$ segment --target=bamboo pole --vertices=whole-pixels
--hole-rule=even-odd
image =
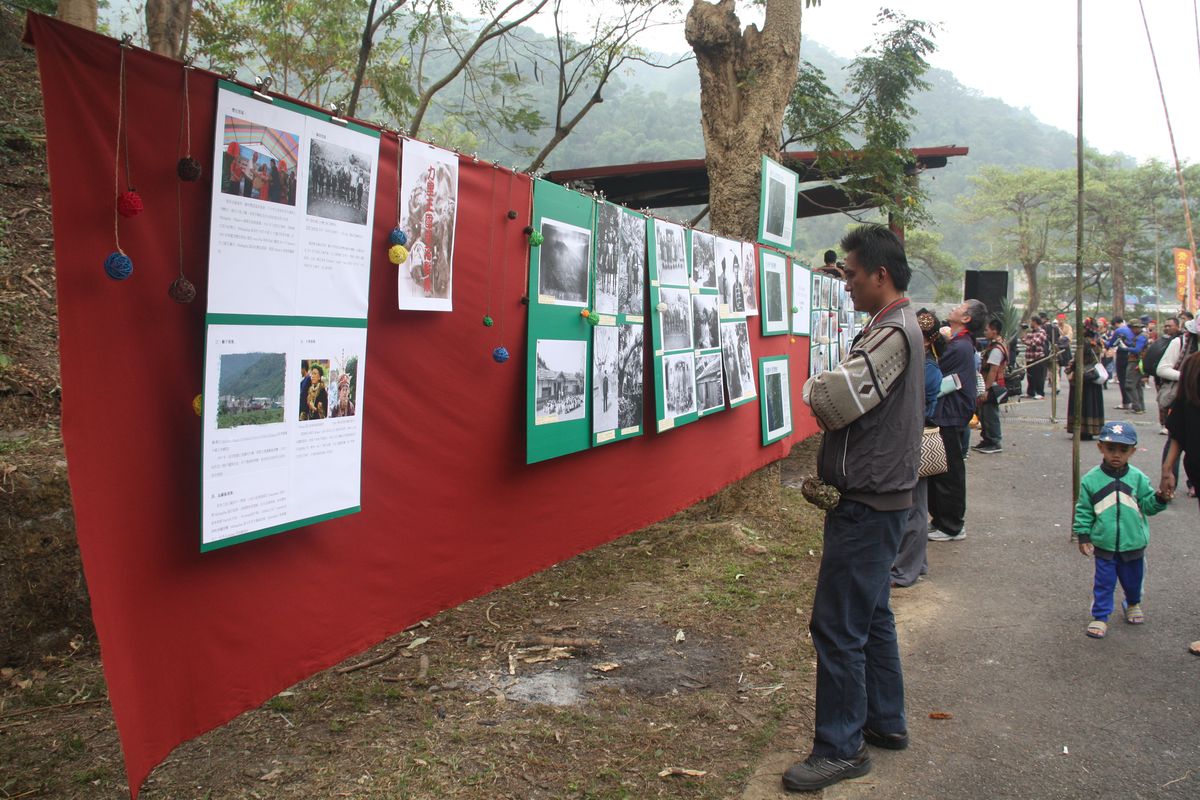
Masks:
[[[1080,462],[1081,432],[1083,423],[1082,414],[1084,348],[1086,344],[1083,320],[1083,275],[1084,183],[1083,94],[1083,0],[1077,0],[1077,190],[1075,290],[1076,324],[1075,366],[1072,376],[1074,388],[1072,447],[1072,518],[1077,501],[1081,477]]]

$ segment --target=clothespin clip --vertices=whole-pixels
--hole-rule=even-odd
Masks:
[[[273,83],[273,79],[271,76],[261,77],[255,77],[255,88],[253,95],[264,102],[273,103],[273,98],[266,93],[270,88]]]

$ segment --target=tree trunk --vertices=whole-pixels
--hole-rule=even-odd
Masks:
[[[1125,283],[1123,254],[1110,254],[1110,273],[1112,284],[1113,297],[1112,312],[1114,317],[1125,317]]]
[[[1027,277],[1029,294],[1027,306],[1023,312],[1021,319],[1021,323],[1027,323],[1032,315],[1038,310],[1038,306],[1040,302],[1040,290],[1039,292],[1037,269],[1040,262],[1023,262],[1022,266]]]
[[[59,19],[71,24],[94,31],[97,27],[97,0],[59,0],[57,15]]]
[[[147,0],[145,8],[145,16],[150,49],[154,52],[178,60],[186,48],[187,36],[192,4],[191,0]]]
[[[767,0],[763,31],[752,25],[741,31],[733,0],[720,0],[717,4],[696,0],[686,17],[685,36],[696,55],[701,85],[701,110],[710,192],[711,228],[718,233],[752,241],[757,237],[762,155],[776,157],[784,112],[797,75],[801,30],[801,0]]]

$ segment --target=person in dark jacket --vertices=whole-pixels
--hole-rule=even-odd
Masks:
[[[932,541],[958,541],[965,538],[966,474],[962,445],[962,434],[975,412],[977,389],[974,341],[983,330],[987,316],[987,307],[978,300],[968,300],[951,311],[948,317],[951,330],[951,340],[938,362],[944,376],[957,375],[959,388],[942,398],[932,420],[939,426],[946,448],[948,472],[929,478],[929,507],[932,519],[928,538]]]
[[[855,309],[872,314],[840,368],[818,374],[807,381],[804,395],[825,431],[818,455],[818,476],[840,492],[840,502],[824,518],[824,544],[809,628],[818,658],[812,753],[786,770],[782,782],[788,791],[813,791],[868,772],[872,764],[865,744],[899,751],[908,745],[901,663],[890,599],[890,575],[917,482],[924,401],[924,367],[922,334],[909,300],[903,296],[912,275],[900,239],[882,225],[863,225],[842,239],[847,285]],[[813,397],[844,397],[836,383],[845,382],[855,361],[866,361],[874,374],[884,375],[823,418]]]

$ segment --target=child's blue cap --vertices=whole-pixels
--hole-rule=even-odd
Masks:
[[[1098,437],[1100,442],[1109,442],[1127,445],[1136,445],[1138,441],[1136,430],[1132,424],[1122,421],[1111,421],[1105,423]]]

